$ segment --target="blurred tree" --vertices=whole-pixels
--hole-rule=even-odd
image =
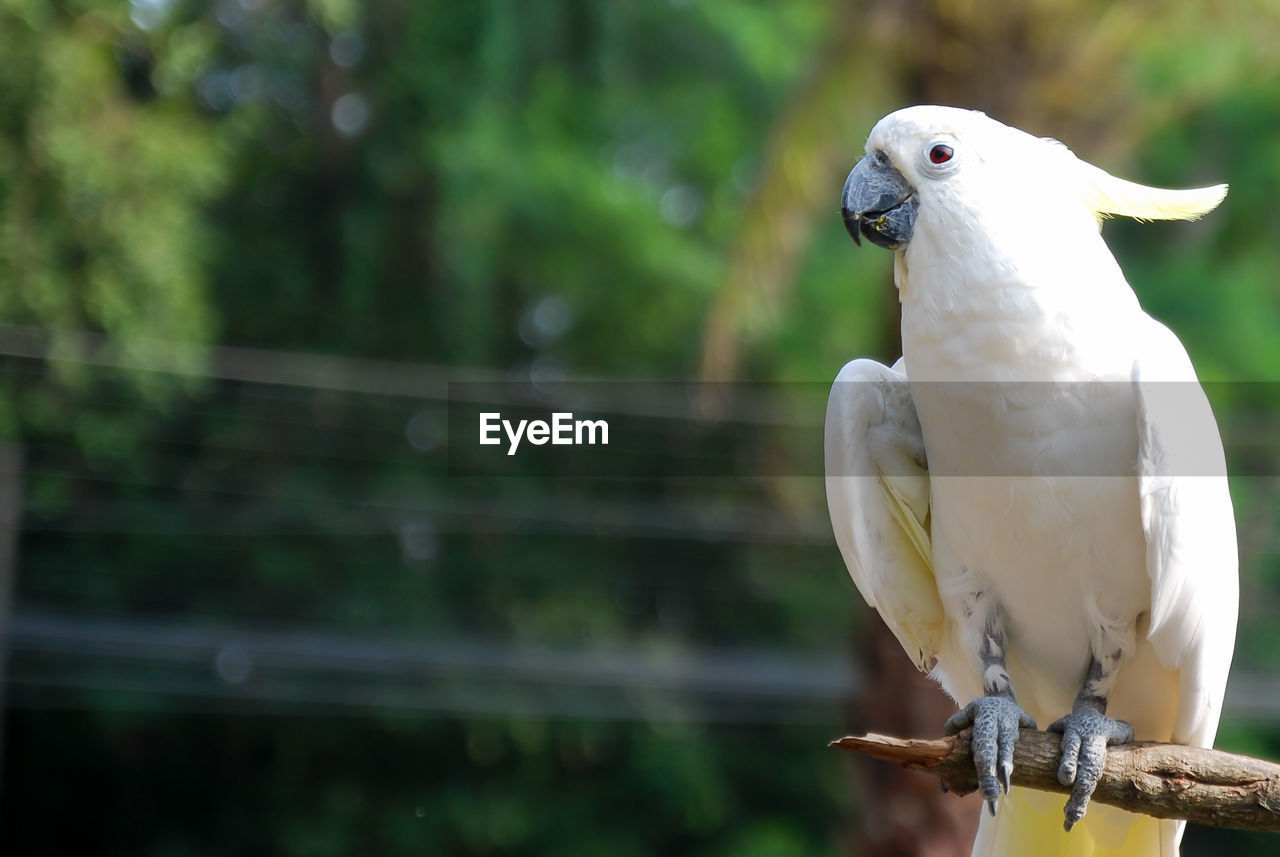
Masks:
[[[191,369],[199,356],[188,345],[208,340],[214,324],[204,287],[210,233],[202,212],[205,204],[226,188],[234,128],[215,124],[197,110],[190,95],[199,69],[214,47],[213,33],[202,21],[176,27],[162,41],[130,26],[125,3],[56,6],[15,2],[0,7],[0,40],[9,59],[0,75],[5,100],[0,145],[0,270],[9,286],[0,297],[0,318],[9,323],[36,325],[51,330],[100,330],[109,333],[116,348],[143,364]],[[137,383],[162,383],[153,375],[135,377]]]
[[[65,121],[79,180],[120,181],[143,212],[185,192],[192,224],[174,215],[172,289],[154,301],[184,300],[184,272],[195,272],[206,327],[146,327],[156,341],[197,342],[214,329],[223,343],[373,358],[518,371],[679,376],[697,355],[698,326],[759,145],[826,18],[820,4],[607,6],[576,2],[512,4],[133,3],[105,12],[71,5],[13,32],[34,58],[64,33],[96,32],[85,52],[113,59],[112,44],[133,46],[116,79],[97,78],[117,125],[78,102]],[[735,515],[745,492],[703,486],[701,499],[682,484],[471,483],[445,475],[442,404],[429,396],[351,395],[323,372],[312,389],[213,381],[159,407],[130,408],[119,387],[151,377],[110,371],[110,365],[167,366],[160,356],[102,356],[56,396],[37,374],[27,396],[48,398],[45,421],[26,426],[32,477],[16,598],[20,607],[200,623],[320,627],[331,632],[428,634],[533,645],[630,646],[674,653],[708,645],[834,650],[847,615],[825,596],[826,544],[703,536],[655,540],[649,519],[692,507],[709,519]],[[71,843],[76,831],[53,826],[48,811],[69,799],[84,805],[98,851],[185,853],[210,848],[286,853],[420,853],[424,844],[455,853],[828,853],[845,785],[824,771],[826,729],[740,714],[745,725],[713,729],[640,698],[626,723],[566,713],[394,715],[395,709],[317,718],[328,707],[266,707],[226,716],[205,696],[132,694],[117,662],[84,662],[45,654],[18,660],[14,683],[29,695],[7,727],[16,738],[5,768],[4,828],[17,851]],[[159,147],[154,160],[130,161],[137,187],[115,165],[148,124],[167,120],[206,131],[219,186],[193,191],[178,168],[203,149]],[[161,311],[145,294],[120,292],[124,307],[107,316],[73,292],[60,298],[65,317],[11,314],[22,323],[106,331],[112,343],[133,343],[128,312]],[[204,670],[231,697],[241,687],[270,688],[270,666],[246,662],[228,649]],[[164,217],[90,249],[126,260],[167,236]],[[135,421],[114,437],[137,455],[85,457],[61,427],[74,418],[86,444],[104,444],[115,415]],[[240,373],[278,377],[281,358],[216,350],[207,371],[226,378],[232,355]],[[209,679],[169,663],[134,678],[153,688],[196,688]],[[619,511],[622,535],[604,539],[592,522],[602,501]],[[186,50],[185,81],[161,75],[158,59]],[[47,229],[64,243],[75,213],[52,208]],[[548,509],[564,514],[567,532],[536,526]],[[534,532],[500,526],[513,508]],[[18,379],[40,364],[5,362]],[[75,691],[43,683],[57,672]],[[48,718],[50,704],[74,709]]]

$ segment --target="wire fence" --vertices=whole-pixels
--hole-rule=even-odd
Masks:
[[[402,541],[416,534],[514,534],[791,547],[823,554],[838,586],[839,565],[818,491],[809,490],[807,514],[780,515],[776,500],[759,490],[718,493],[713,480],[692,480],[659,499],[558,494],[553,500],[518,492],[474,494],[466,480],[448,478],[441,463],[443,409],[452,383],[528,383],[528,373],[408,364],[224,346],[164,343],[162,349],[180,356],[169,369],[141,362],[94,334],[0,326],[0,357],[20,370],[42,361],[70,361],[108,373],[158,372],[188,375],[223,385],[235,395],[196,395],[183,405],[187,414],[236,429],[197,433],[177,425],[140,439],[149,469],[85,466],[73,428],[48,430],[34,442],[25,478],[59,494],[69,486],[106,486],[111,498],[51,515],[31,499],[20,527],[38,537],[145,534],[174,537],[248,537],[389,535]],[[265,628],[225,616],[217,622],[176,614],[165,620],[74,611],[58,604],[20,602],[9,623],[8,705],[40,708],[99,705],[188,710],[236,709],[329,712],[368,708],[412,713],[699,721],[714,723],[829,722],[862,681],[850,657],[771,649],[620,646],[592,652],[456,635],[425,638],[351,636],[331,629]],[[617,396],[591,404],[669,424],[665,431],[696,431],[701,423],[686,392],[649,384],[643,396]],[[1257,722],[1280,720],[1280,689],[1263,672],[1234,675],[1225,706],[1228,721]],[[821,414],[801,415],[746,395],[726,419],[733,425],[820,429]],[[257,477],[261,461],[280,467],[314,465],[341,487],[315,493]],[[184,478],[184,467],[195,456],[215,456],[245,470],[249,477],[233,485]],[[350,482],[350,474],[394,467],[401,461],[414,465],[417,481],[399,490]],[[673,573],[660,586],[697,588],[696,581]],[[1275,553],[1275,538],[1257,539],[1256,549]],[[341,416],[333,417],[333,399],[348,401]],[[1254,529],[1275,530],[1269,514]]]

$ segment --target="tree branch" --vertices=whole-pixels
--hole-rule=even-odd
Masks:
[[[1091,800],[1155,818],[1183,819],[1207,826],[1280,832],[1280,765],[1222,751],[1155,742],[1138,742],[1109,748],[1102,777]],[[967,729],[956,736],[937,740],[903,739],[874,734],[837,739],[830,746],[861,753],[938,776],[949,790],[965,795],[978,789]],[[1015,746],[1013,785],[1067,794],[1071,790],[1057,781],[1061,735],[1023,729]]]

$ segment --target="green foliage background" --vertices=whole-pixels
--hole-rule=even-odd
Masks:
[[[896,356],[889,254],[853,250],[835,213],[837,192],[876,117],[921,99],[965,104],[1062,140],[1112,171],[1156,184],[1232,183],[1226,207],[1197,225],[1108,224],[1106,233],[1145,305],[1184,338],[1248,466],[1235,481],[1244,557],[1239,670],[1274,675],[1280,574],[1275,548],[1274,443],[1249,431],[1272,383],[1279,377],[1280,165],[1280,8],[1243,2],[1151,12],[1159,4],[1035,3],[1003,20],[969,3],[730,2],[218,0],[1,2],[0,38],[0,431],[24,461],[13,613],[181,633],[300,629],[344,638],[500,645],[513,652],[637,652],[678,661],[702,653],[780,653],[796,662],[842,663],[866,614],[829,539],[816,479],[482,480],[448,475],[443,390],[450,377],[727,379],[824,383],[853,355]],[[716,714],[686,701],[636,691],[604,715],[576,702],[573,688],[492,687],[483,674],[425,675],[410,682],[445,694],[423,704],[371,676],[335,689],[319,666],[294,684],[247,696],[227,663],[132,662],[100,640],[93,651],[26,648],[17,637],[8,662],[0,823],[14,853],[205,854],[859,854],[860,782],[824,746],[846,723],[840,701],[753,713],[751,699],[720,699]],[[1280,754],[1275,721],[1228,714],[1222,741],[1247,752]],[[1245,836],[1193,830],[1185,854],[1259,845]],[[731,455],[787,454],[754,432],[729,439]]]

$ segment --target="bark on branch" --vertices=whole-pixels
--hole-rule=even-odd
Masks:
[[[1159,818],[1183,819],[1208,826],[1280,832],[1280,765],[1221,751],[1154,742],[1139,742],[1109,748],[1102,777],[1091,801]],[[963,795],[978,789],[967,729],[957,736],[937,740],[903,739],[874,734],[837,739],[830,746],[865,754],[938,776],[947,788]],[[1061,735],[1022,729],[1015,747],[1013,785],[1066,794],[1071,790],[1057,780]]]

